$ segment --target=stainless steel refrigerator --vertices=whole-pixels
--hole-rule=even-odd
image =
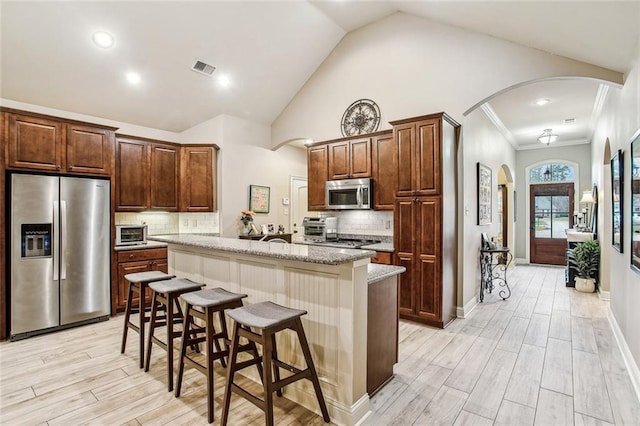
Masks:
[[[110,181],[98,179],[20,174],[12,174],[10,181],[10,288],[10,337],[14,340],[60,327],[107,319],[110,311]]]

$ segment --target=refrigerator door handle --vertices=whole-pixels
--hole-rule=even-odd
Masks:
[[[54,200],[53,205],[53,241],[57,240],[60,231],[59,214],[59,202]],[[53,243],[53,281],[57,281],[59,278],[59,248],[57,244]]]
[[[61,274],[60,279],[65,281],[66,277],[66,257],[67,237],[68,233],[67,228],[67,208],[66,201],[60,201],[61,213],[61,233],[60,254]]]

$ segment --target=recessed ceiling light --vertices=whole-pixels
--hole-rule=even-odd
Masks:
[[[550,101],[549,99],[543,98],[544,99],[540,99],[535,102],[536,105],[541,106],[548,104]]]
[[[140,83],[141,79],[140,75],[134,72],[130,72],[126,74],[126,76],[127,80],[132,84],[136,84]]]
[[[230,85],[230,81],[229,77],[225,75],[221,75],[218,79],[218,83],[223,87],[227,87]]]
[[[93,43],[102,48],[109,48],[113,46],[114,42],[114,37],[109,34],[103,31],[99,31],[95,33],[94,33],[92,37]]]
[[[564,119],[563,122],[565,124],[574,124],[576,120],[576,118],[566,118],[568,119]]]

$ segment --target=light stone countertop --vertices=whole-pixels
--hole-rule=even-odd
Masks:
[[[134,245],[130,245],[118,246],[114,247],[114,251],[124,251],[133,250],[150,249],[167,247],[167,243],[155,241],[148,240],[146,244]]]
[[[380,264],[376,264],[370,263],[368,266],[368,285],[402,273],[406,271],[406,267],[392,265]]]
[[[338,265],[375,256],[375,251],[358,249],[346,249],[298,244],[289,244],[258,241],[230,238],[217,237],[188,234],[176,234],[174,235],[161,235],[149,236],[148,240],[180,245],[230,252],[289,260],[330,265]]]
[[[393,243],[388,243],[383,242],[379,243],[362,246],[361,249],[372,250],[374,250],[380,252],[388,252],[393,253],[394,251]]]

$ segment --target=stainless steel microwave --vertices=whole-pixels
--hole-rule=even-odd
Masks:
[[[372,201],[373,191],[372,179],[363,178],[361,179],[332,180],[326,182],[326,187],[325,197],[327,209],[336,210],[367,209],[372,209],[373,205]]]
[[[116,225],[116,232],[115,245],[118,246],[134,245],[147,244],[147,225]]]

